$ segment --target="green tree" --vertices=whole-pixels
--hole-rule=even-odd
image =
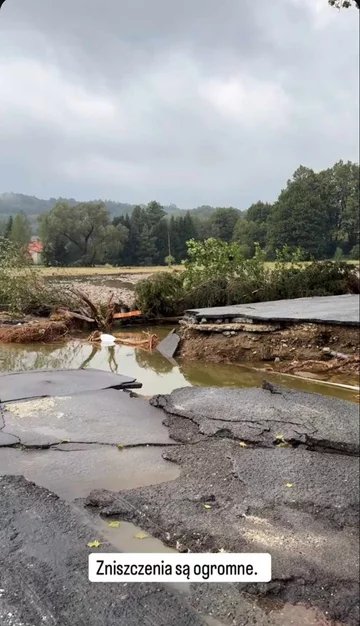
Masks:
[[[116,227],[121,226],[126,229],[127,236],[122,250],[119,253],[118,257],[114,261],[115,265],[129,266],[133,265],[133,252],[131,236],[131,220],[128,214],[124,216],[120,216],[113,219],[113,225]]]
[[[258,201],[250,206],[246,213],[245,217],[248,221],[252,221],[258,223],[265,223],[268,219],[271,213],[272,208],[271,204]]]
[[[31,239],[32,232],[30,223],[28,217],[23,213],[18,213],[14,218],[11,225],[10,235],[9,237],[11,241],[17,244],[25,245],[29,243]]]
[[[11,232],[13,223],[13,217],[11,214],[7,221],[5,228],[5,232],[4,234],[5,238],[9,239],[10,237]]]
[[[152,232],[152,230],[146,223],[141,234],[140,248],[139,251],[140,265],[145,266],[153,266],[157,257],[156,239]]]
[[[147,222],[151,228],[157,225],[160,221],[166,214],[163,208],[159,203],[155,201],[151,201],[147,206],[145,210],[146,214]]]
[[[234,208],[231,207],[227,208],[217,208],[216,210],[209,219],[209,224],[211,235],[211,237],[225,241],[229,243],[232,239],[235,225],[240,217],[240,212]]]
[[[65,241],[63,237],[58,235],[55,235],[52,240],[45,240],[42,256],[43,261],[45,265],[50,266],[61,266],[63,267],[69,265],[69,253],[66,247]]]
[[[329,240],[331,227],[328,212],[326,192],[326,186],[321,178],[311,169],[301,166],[295,172],[292,180],[288,182],[287,187],[281,192],[277,201],[274,206],[269,219],[268,242],[272,251],[288,246],[292,249],[301,248],[309,257],[320,258],[326,258],[329,252]]]
[[[110,214],[102,202],[88,202],[80,203],[72,207],[64,201],[59,201],[51,211],[43,216],[41,220],[41,233],[45,244],[53,243],[57,237],[58,243],[62,242],[68,253],[69,262],[85,266],[103,262],[107,255],[109,246],[114,250],[115,241],[118,251],[123,247],[126,235],[123,225],[115,226],[110,224]]]
[[[247,219],[239,219],[235,226],[233,240],[239,244],[245,257],[250,258],[254,256],[255,252],[255,244],[258,243],[261,248],[265,248],[267,233],[267,226],[266,222],[262,223],[263,222],[250,221]]]
[[[329,237],[330,252],[334,253],[338,246],[343,250],[344,254],[348,254],[353,247],[359,243],[359,222],[360,178],[360,170],[359,165],[351,162],[346,162],[340,161],[331,168],[319,173],[326,190],[326,200],[330,230]]]

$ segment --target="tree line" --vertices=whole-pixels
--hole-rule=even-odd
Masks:
[[[303,259],[359,258],[359,164],[340,161],[331,168],[318,172],[302,166],[297,169],[274,203],[258,201],[242,212],[232,207],[199,207],[197,211],[177,212],[170,214],[155,200],[144,206],[136,206],[127,214],[113,217],[104,202],[100,201],[78,203],[74,205],[62,200],[57,201],[53,208],[39,217],[39,232],[44,244],[44,263],[51,265],[87,265],[104,264],[131,266],[143,266],[179,263],[187,258],[187,241],[192,239],[203,241],[212,237],[229,243],[236,242],[245,258],[253,258],[256,243],[265,251],[267,260],[275,259],[276,251],[286,247],[291,251],[300,251]],[[21,213],[0,224],[0,234],[23,245],[30,240],[31,230],[29,219],[25,214]]]

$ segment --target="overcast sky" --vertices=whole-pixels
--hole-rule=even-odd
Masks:
[[[203,204],[245,208],[258,199],[273,201],[299,164],[322,170],[340,159],[358,161],[358,10],[333,10],[322,0],[99,0],[6,0],[0,12],[0,192],[11,191],[42,196],[71,196],[78,199],[107,198],[134,203],[156,199],[165,204],[172,202],[185,209]]]

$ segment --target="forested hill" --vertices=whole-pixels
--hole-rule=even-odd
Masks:
[[[19,213],[23,213],[29,217],[32,222],[39,215],[50,210],[60,198],[41,199],[34,196],[25,195],[20,193],[2,193],[0,196],[0,219],[7,218],[11,215],[15,215]],[[134,205],[127,203],[123,203],[105,199],[104,203],[113,217],[125,216],[127,214],[131,215]],[[200,218],[207,219],[216,209],[210,206],[202,206],[192,210],[192,214]],[[185,211],[173,204],[163,207],[166,213],[170,215],[179,216],[184,215]],[[73,198],[62,198],[71,206],[75,206],[78,201]]]

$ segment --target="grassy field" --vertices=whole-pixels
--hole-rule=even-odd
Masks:
[[[90,276],[104,276],[109,275],[116,276],[135,274],[151,274],[160,272],[184,269],[182,265],[175,265],[170,268],[163,266],[126,267],[111,267],[107,266],[87,267],[46,267],[40,266],[35,269],[42,275],[48,277],[52,276],[57,277],[71,277],[78,278]],[[353,260],[345,262],[355,265],[358,265],[358,261]],[[265,264],[271,268],[275,265],[272,261]],[[309,264],[309,262],[304,262],[303,265]]]
[[[90,276],[122,275],[137,274],[152,274],[158,272],[177,270],[182,270],[184,266],[178,265],[171,268],[163,266],[126,267],[110,267],[106,266],[90,267],[46,267],[40,266],[35,269],[42,275],[48,277],[52,276],[59,277],[64,276],[78,278]]]

